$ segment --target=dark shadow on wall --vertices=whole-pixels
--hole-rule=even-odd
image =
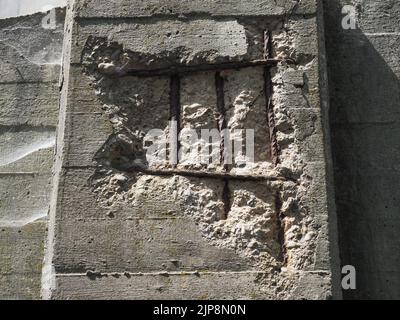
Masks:
[[[400,299],[400,84],[398,76],[400,72],[400,36],[394,34],[366,35],[360,30],[344,30],[341,25],[342,18],[340,0],[324,0],[326,37],[331,108],[330,119],[335,178],[336,206],[337,204],[340,251],[342,265],[353,265],[357,271],[357,289],[343,291],[344,299]]]

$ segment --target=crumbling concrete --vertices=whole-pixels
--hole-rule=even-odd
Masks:
[[[53,161],[59,99],[58,88],[64,16],[64,10],[57,10],[58,24],[54,30],[44,30],[41,25],[44,14],[0,20],[0,166],[0,299],[39,299],[40,295],[42,262],[44,254],[43,249],[51,185],[50,180]]]
[[[43,276],[42,294],[44,298],[60,299],[98,298],[185,299],[267,299],[320,299],[339,298],[338,281],[333,280],[338,272],[334,205],[328,194],[330,174],[329,147],[326,138],[327,91],[325,81],[321,1],[167,1],[94,1],[77,0],[70,3],[68,8],[62,79],[62,93],[57,140],[57,152],[49,228],[49,239]],[[188,126],[196,130],[215,128],[219,132],[241,128],[255,129],[255,164],[244,172],[239,165],[196,165],[183,156],[177,164],[147,162],[145,136],[147,131],[156,128],[165,133],[165,139],[171,140],[170,120],[177,120],[178,131]]]

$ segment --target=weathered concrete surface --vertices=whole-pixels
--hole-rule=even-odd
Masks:
[[[117,0],[109,1],[108,6],[104,7],[101,0],[86,0],[78,2],[76,9],[75,16],[84,18],[113,17],[118,18],[131,17],[172,16],[186,15],[189,16],[194,15],[223,16],[275,16],[280,17],[295,14],[314,14],[316,10],[316,2],[313,0],[298,1],[294,0],[284,0],[268,1],[256,0],[247,2],[238,0],[207,0],[201,1],[179,0],[171,0],[167,2],[160,0],[147,0],[135,1],[134,6],[130,0]]]
[[[359,1],[325,0],[326,29],[331,99],[331,113],[332,141],[335,163],[336,197],[338,211],[340,238],[340,248],[342,265],[353,265],[357,270],[357,290],[343,292],[346,299],[400,299],[400,242],[399,238],[400,222],[400,196],[398,187],[400,155],[399,149],[400,91],[399,81],[400,71],[399,57],[400,53],[400,2],[389,0],[365,0]],[[341,26],[342,17],[341,10],[343,5],[354,5],[357,13],[357,30],[343,30]]]
[[[33,1],[29,0],[2,0],[0,4],[0,19],[12,17],[24,16],[29,15],[46,10],[49,10],[49,7],[63,7],[67,4],[67,0],[37,0]]]
[[[57,10],[58,23],[56,30],[44,30],[40,24],[45,14],[41,14],[11,19],[0,20],[0,192],[0,299],[40,299],[41,276],[42,264],[44,253],[43,249],[51,185],[50,180],[53,161],[59,98],[58,90],[59,64],[62,42],[63,18],[64,10]]]
[[[318,299],[341,298],[333,280],[338,263],[335,245],[335,218],[333,202],[329,198],[329,146],[325,140],[326,128],[327,97],[324,85],[324,65],[321,12],[320,1],[289,1],[267,2],[253,1],[170,1],[153,12],[149,6],[160,2],[136,1],[78,1],[70,4],[68,11],[62,75],[62,91],[57,139],[57,152],[50,213],[49,238],[41,292],[46,299],[155,299],[241,299]],[[157,128],[169,136],[168,122],[175,118],[181,127],[229,129],[246,126],[256,130],[256,159],[261,168],[248,171],[246,175],[212,167],[173,166],[164,163],[155,165],[144,158],[146,131]],[[233,70],[215,71],[220,63],[250,63],[274,57],[280,60],[274,67],[255,66],[253,71],[236,65]],[[265,36],[266,29],[272,33],[271,51]],[[195,71],[200,67],[212,70]],[[150,42],[142,37],[149,34]]]
[[[60,64],[61,48],[60,43],[62,39],[63,30],[60,21],[64,21],[65,14],[64,10],[56,9],[56,24],[55,28],[43,28],[42,20],[48,13],[38,13],[25,18],[19,17],[15,18],[3,19],[0,22],[0,26],[1,32],[0,41],[15,49],[28,60],[34,64]]]
[[[42,221],[38,221],[17,227],[0,226],[0,299],[40,299],[41,270],[43,264],[44,242],[46,224]]]

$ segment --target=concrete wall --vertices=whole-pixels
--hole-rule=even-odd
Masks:
[[[29,15],[34,13],[46,11],[50,10],[50,8],[61,7],[65,6],[68,0],[33,0],[35,1],[29,0],[0,0],[0,19],[20,16]]]
[[[329,196],[329,145],[327,136],[327,102],[321,12],[320,1],[307,0],[300,3],[284,1],[134,1],[78,0],[68,9],[62,76],[63,84],[57,140],[57,151],[49,227],[49,241],[43,277],[43,297],[57,299],[101,298],[112,299],[227,299],[231,298],[266,299],[325,299],[341,297],[333,278],[338,262],[335,236],[335,211]],[[256,161],[248,172],[236,164],[225,166],[220,163],[201,165],[191,162],[195,158],[185,155],[176,166],[146,160],[144,135],[148,129],[159,128],[171,139],[171,131],[167,121],[177,119],[180,130],[190,126],[197,130],[214,128],[219,132],[241,128],[255,129]]]
[[[357,270],[357,290],[344,292],[345,297],[351,299],[400,299],[400,293],[400,195],[399,191],[400,159],[399,143],[400,139],[400,89],[399,85],[400,67],[400,2],[393,0],[363,0],[353,1],[325,0],[326,35],[328,56],[331,108],[332,143],[334,152],[336,191],[340,237],[340,248],[342,264],[355,266]],[[342,18],[341,9],[344,4],[355,5],[358,23],[356,30],[343,30],[341,23]]]
[[[40,299],[41,274],[44,251],[44,243],[50,192],[51,171],[53,162],[55,137],[58,115],[59,93],[58,86],[63,30],[64,10],[57,10],[58,26],[53,30],[44,30],[41,25],[44,14],[39,14],[17,18],[0,20],[0,192],[0,299]]]
[[[322,143],[323,131],[328,132],[326,96],[327,82],[324,76],[324,57],[322,22],[315,22],[315,1],[303,1],[300,7],[285,6],[285,1],[260,8],[257,1],[233,8],[225,7],[219,1],[210,15],[207,1],[193,3],[170,1],[168,7],[153,0],[135,12],[139,33],[142,20],[155,25],[152,42],[146,44],[138,37],[132,37],[130,26],[112,18],[133,15],[128,2],[109,2],[106,7],[95,1],[88,1],[85,7],[79,0],[75,20],[71,18],[64,49],[63,94],[56,170],[47,264],[43,274],[44,297],[63,298],[101,298],[181,297],[188,288],[182,285],[182,277],[204,297],[222,298],[230,290],[233,297],[252,291],[250,298],[265,297],[275,298],[290,297],[326,298],[332,296],[331,274],[336,264],[335,214],[327,215],[334,210],[329,170],[329,142]],[[293,201],[303,214],[294,213],[287,209],[275,216],[273,232],[267,243],[273,248],[268,254],[278,259],[255,258],[247,242],[230,244],[231,238],[210,237],[209,229],[203,229],[201,217],[195,209],[188,210],[185,197],[170,202],[165,194],[176,192],[170,185],[182,185],[195,192],[198,185],[194,178],[179,177],[178,183],[152,176],[132,183],[131,175],[106,164],[105,174],[97,169],[111,158],[108,147],[115,145],[114,134],[127,134],[107,120],[111,110],[104,109],[105,99],[94,94],[96,90],[125,95],[135,87],[148,92],[163,85],[169,92],[169,82],[117,81],[119,87],[97,86],[97,65],[89,59],[95,44],[101,44],[106,50],[115,49],[109,42],[116,40],[125,53],[132,54],[137,46],[148,56],[160,57],[174,48],[174,42],[191,44],[184,39],[198,34],[199,25],[219,31],[226,21],[236,37],[232,43],[226,43],[223,32],[215,43],[222,43],[222,47],[214,48],[206,41],[201,43],[196,59],[209,49],[220,52],[238,62],[242,61],[240,42],[241,26],[256,39],[260,30],[247,24],[246,15],[259,17],[259,25],[269,26],[274,32],[274,57],[293,58],[295,63],[281,64],[273,71],[275,136],[281,147],[279,174],[297,179],[306,192],[281,193],[282,198]],[[399,228],[398,162],[399,74],[399,2],[387,0],[325,0],[326,39],[331,103],[330,122],[331,126],[342,265],[354,265],[357,269],[357,290],[344,292],[345,298],[399,298],[400,279]],[[0,298],[39,298],[46,215],[49,198],[52,153],[58,114],[58,81],[62,26],[53,31],[44,31],[40,26],[42,14],[0,21],[0,194]],[[202,77],[184,80],[182,102],[183,125],[213,124],[214,96],[205,73]],[[235,111],[244,107],[235,103],[240,84],[259,83],[256,70],[250,78],[244,74],[235,75],[227,89],[226,103],[233,106],[226,116],[235,124]],[[244,212],[234,197],[252,197],[256,193],[251,183],[231,182],[228,186],[233,200],[228,215],[238,220],[231,224],[244,223],[234,212]],[[358,25],[356,30],[343,30],[341,9],[344,4],[356,5]],[[264,193],[258,195],[261,207],[276,212],[276,185],[267,185]],[[218,189],[223,194],[224,186],[209,181],[201,188],[210,194],[216,208],[225,204],[218,199]],[[263,145],[259,144],[261,171],[251,174],[264,176],[272,162],[272,151],[262,154]],[[125,202],[132,187],[144,190],[158,186],[162,189],[132,196],[144,206]],[[191,107],[200,103],[210,118],[198,118]],[[193,82],[204,86],[205,98],[190,89]],[[173,15],[177,11],[188,16],[189,22],[183,23]],[[161,110],[157,125],[164,124],[169,115]],[[221,281],[230,283],[243,291],[224,287],[219,291]],[[263,135],[270,126],[261,120],[259,134]],[[196,16],[205,15],[205,21],[190,26]],[[153,113],[140,120],[155,125]],[[153,14],[171,21],[166,27]],[[288,35],[281,35],[282,20],[288,30]],[[262,292],[261,286],[274,287],[274,291]],[[71,39],[77,40],[78,48],[71,50]],[[250,56],[261,52],[253,45]],[[168,97],[158,96],[169,108]],[[161,42],[166,49],[164,53],[156,48]],[[114,104],[124,107],[124,101],[113,100]],[[63,240],[53,244],[55,233]],[[278,288],[288,284],[290,289],[285,292]],[[154,203],[164,203],[165,209],[159,209]],[[320,37],[318,50],[315,46],[317,33]],[[164,26],[167,30],[165,35],[157,33]],[[336,270],[334,284],[340,285]],[[274,145],[269,136],[265,145]],[[131,287],[139,288],[136,297]],[[313,290],[322,283],[322,291]],[[88,42],[90,34],[98,37]],[[278,233],[283,225],[284,237]],[[165,212],[173,214],[165,220]],[[172,31],[182,31],[182,37]],[[179,169],[194,169],[183,165]],[[305,211],[310,220],[303,219]]]

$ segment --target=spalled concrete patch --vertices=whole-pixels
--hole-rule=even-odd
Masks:
[[[184,296],[187,291],[185,274],[175,277],[181,271],[204,276],[204,286],[216,276],[227,290],[218,298],[330,298],[333,293],[331,277],[335,259],[328,250],[328,215],[331,211],[325,195],[317,195],[315,190],[327,188],[324,135],[322,120],[319,72],[324,66],[319,60],[317,22],[312,9],[316,1],[270,3],[265,14],[245,17],[261,3],[249,1],[247,8],[224,2],[229,16],[221,12],[221,2],[195,2],[186,17],[166,12],[143,13],[143,2],[138,2],[137,20],[115,19],[133,14],[124,3],[106,13],[99,1],[77,1],[70,24],[67,46],[70,59],[66,58],[61,119],[65,119],[60,136],[64,136],[57,168],[57,194],[54,198],[47,270],[54,270],[51,279],[56,283],[44,283],[47,297],[101,297],[117,289],[119,281],[137,281],[136,273],[145,272],[141,285],[142,297],[154,297],[153,282],[159,276],[171,276],[159,292],[169,293],[171,298]],[[205,129],[213,129],[221,140],[194,142],[192,146],[220,146],[215,155],[221,161],[211,164],[195,164],[196,156],[186,154],[175,163],[149,161],[145,136],[150,129],[159,129],[166,146],[152,155],[176,156],[167,148],[168,144],[180,144],[169,125],[175,119],[178,133],[192,128],[197,134]],[[247,171],[239,164],[225,165],[226,154],[221,151],[227,143],[223,130],[254,129],[255,141],[254,167]],[[102,291],[91,281],[82,281],[78,294],[75,287],[81,277],[110,284],[110,292]],[[233,273],[240,291],[230,290]],[[316,289],[307,296],[301,292],[314,284]],[[204,289],[187,296],[199,300]],[[310,10],[305,17],[296,14],[307,6]],[[130,292],[123,284],[121,298]],[[179,7],[183,12],[189,3],[181,2]],[[94,4],[99,5],[96,16],[91,8]],[[71,282],[64,281],[72,275]]]
[[[189,218],[197,224],[203,236],[214,245],[221,248],[229,248],[235,251],[244,258],[248,258],[254,264],[259,264],[266,261],[279,260],[281,247],[278,242],[277,220],[274,194],[269,184],[262,185],[262,191],[258,191],[260,183],[227,182],[217,179],[212,180],[177,176],[171,178],[141,175],[135,176],[120,173],[116,173],[103,178],[93,179],[93,187],[99,201],[112,212],[113,204],[124,201],[128,207],[139,207],[141,202],[149,202],[155,195],[168,194],[164,201],[175,203],[180,208],[178,212],[173,212],[172,216]]]

